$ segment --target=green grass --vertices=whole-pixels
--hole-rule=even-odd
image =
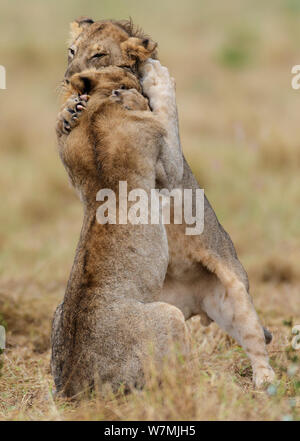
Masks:
[[[291,67],[300,61],[298,42],[300,38],[298,1],[256,0],[213,2],[207,0],[176,3],[171,1],[144,3],[136,1],[63,1],[29,0],[25,3],[15,0],[3,0],[0,20],[1,64],[7,69],[7,91],[0,90],[1,109],[0,238],[0,315],[7,324],[7,348],[1,356],[0,399],[0,420],[41,419],[46,420],[69,419],[167,419],[171,420],[196,419],[270,419],[300,419],[299,352],[291,350],[291,328],[282,321],[300,324],[300,243],[299,202],[300,133],[299,116],[300,93],[291,89]],[[272,363],[278,376],[278,383],[271,393],[253,390],[248,359],[240,348],[214,325],[203,329],[197,317],[189,322],[193,343],[193,355],[187,363],[172,366],[165,373],[161,386],[153,376],[144,391],[125,396],[121,394],[103,400],[96,396],[78,405],[63,400],[53,401],[50,391],[53,386],[49,368],[51,319],[55,308],[63,296],[73,259],[82,221],[81,205],[70,186],[56,149],[54,125],[59,106],[57,88],[64,73],[69,22],[81,14],[98,18],[126,18],[130,16],[159,42],[160,57],[176,79],[182,144],[189,163],[226,229],[231,235],[250,276],[251,291],[261,319],[273,332],[274,340],[269,349]]]

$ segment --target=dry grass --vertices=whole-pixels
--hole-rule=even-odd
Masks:
[[[0,117],[1,130],[0,293],[0,321],[7,324],[8,348],[0,357],[0,420],[39,419],[162,419],[229,419],[242,420],[300,418],[300,391],[299,352],[291,350],[291,325],[300,323],[300,224],[299,219],[300,157],[299,92],[292,90],[290,72],[292,66],[299,63],[300,1],[254,0],[218,2],[192,0],[175,4],[169,0],[142,4],[136,0],[108,2],[89,1],[41,2],[29,0],[24,4],[4,0],[0,20],[2,49],[0,63],[7,68],[7,91],[0,91],[2,109]],[[249,362],[242,350],[214,325],[203,329],[196,317],[189,322],[193,339],[193,357],[186,364],[179,362],[164,372],[164,381],[159,386],[154,376],[143,391],[102,399],[96,396],[77,405],[61,400],[54,402],[51,396],[52,380],[49,370],[49,332],[53,312],[63,295],[74,254],[82,217],[80,204],[70,188],[55,148],[54,122],[59,102],[56,89],[64,71],[68,21],[79,15],[120,18],[131,16],[159,41],[161,58],[176,78],[182,140],[187,158],[222,222],[233,238],[242,261],[249,272],[253,298],[262,320],[275,334],[270,349],[271,361],[278,375],[277,393],[252,390]]]

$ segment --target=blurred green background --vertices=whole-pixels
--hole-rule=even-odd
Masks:
[[[161,61],[168,66],[177,83],[177,95],[183,148],[190,163],[221,219],[240,245],[249,247],[246,258],[262,252],[266,247],[292,246],[299,233],[299,167],[300,163],[298,109],[299,93],[291,88],[291,66],[300,63],[300,0],[230,1],[225,2],[188,0],[184,2],[155,1],[32,1],[2,0],[0,22],[0,63],[7,69],[7,91],[0,91],[1,115],[1,217],[0,222],[1,276],[15,275],[14,265],[21,265],[21,271],[38,261],[56,265],[58,256],[67,252],[71,240],[76,241],[72,233],[65,242],[64,231],[60,230],[66,221],[68,235],[70,222],[79,225],[79,203],[68,186],[67,179],[55,149],[54,122],[60,104],[57,88],[65,70],[69,21],[83,14],[96,18],[128,18],[129,16],[158,42]]]
[[[66,176],[55,150],[54,122],[59,106],[57,86],[64,75],[69,22],[80,15],[87,15],[95,19],[130,17],[158,42],[161,61],[168,66],[177,83],[177,95],[183,147],[189,161],[222,221],[241,243],[251,238],[249,246],[261,251],[261,241],[270,248],[285,240],[292,245],[299,232],[299,177],[298,168],[300,163],[298,109],[299,93],[291,88],[291,66],[300,63],[299,39],[300,35],[300,0],[277,1],[197,1],[189,0],[184,2],[158,1],[33,1],[1,0],[0,30],[1,40],[0,63],[7,69],[7,91],[1,91],[1,218],[0,222],[1,272],[3,276],[15,275],[14,264],[31,265],[37,260],[41,262],[63,252],[66,243],[59,228],[66,221],[78,224],[79,204],[68,187]],[[39,242],[39,232],[43,240]]]
[[[82,15],[98,19],[122,19],[130,17],[159,43],[159,57],[176,79],[181,138],[185,155],[223,225],[231,235],[241,258],[249,273],[255,303],[268,323],[280,326],[283,316],[293,316],[299,323],[300,305],[299,286],[300,234],[300,92],[291,88],[291,67],[300,63],[300,0],[187,0],[183,1],[89,0],[29,0],[25,1],[1,0],[0,13],[0,62],[7,70],[7,90],[0,90],[0,142],[1,148],[0,179],[0,311],[8,323],[11,335],[29,338],[40,351],[48,350],[50,321],[54,308],[62,297],[73,260],[82,220],[81,204],[70,186],[57,152],[54,126],[60,103],[58,88],[66,67],[69,22]]]

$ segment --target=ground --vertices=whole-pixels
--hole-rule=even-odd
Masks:
[[[300,352],[291,348],[292,326],[300,323],[300,215],[300,129],[299,118],[300,92],[291,88],[291,67],[300,63],[299,39],[300,0],[236,1],[218,2],[193,0],[175,3],[170,0],[142,3],[135,0],[108,2],[88,1],[40,2],[32,0],[23,3],[4,0],[0,20],[2,49],[0,62],[7,70],[7,91],[0,90],[1,110],[0,237],[0,322],[7,328],[7,348],[0,358],[0,420],[152,419],[267,420],[300,419]],[[97,395],[79,404],[61,400],[54,401],[51,394],[53,384],[49,368],[49,334],[54,309],[63,296],[75,251],[82,220],[81,204],[69,185],[57,153],[54,126],[59,104],[58,89],[66,64],[66,42],[69,21],[81,15],[89,15],[95,18],[122,18],[130,16],[158,41],[161,62],[169,67],[176,81],[182,143],[187,159],[222,223],[233,239],[240,258],[249,273],[252,296],[261,320],[273,333],[273,341],[268,349],[279,381],[266,391],[253,390],[249,362],[241,348],[215,325],[203,329],[197,317],[189,321],[193,342],[192,358],[186,362],[179,360],[164,373],[161,385],[152,376],[145,389],[125,396],[121,394],[103,399]]]

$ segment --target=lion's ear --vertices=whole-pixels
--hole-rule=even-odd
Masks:
[[[148,58],[156,56],[155,51],[156,53],[157,43],[148,38],[141,38],[131,37],[124,41],[121,45],[121,49],[125,57],[127,57],[129,63],[132,65],[137,61],[143,62],[147,60]]]
[[[81,32],[95,22],[90,18],[86,17],[80,17],[80,18],[70,23],[70,39],[72,43],[78,36],[79,36]]]
[[[86,72],[78,73],[73,75],[70,80],[72,88],[80,95],[86,94],[90,94],[94,88],[97,84],[96,72],[92,71],[88,71]]]

